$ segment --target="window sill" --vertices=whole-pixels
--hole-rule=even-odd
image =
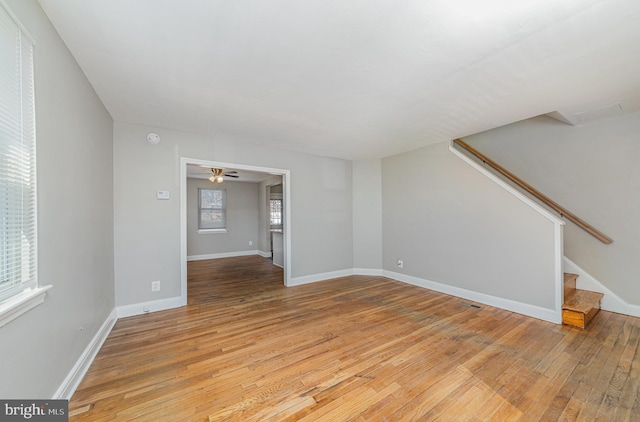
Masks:
[[[199,234],[212,234],[227,233],[227,230],[225,229],[200,229],[196,232]]]
[[[43,303],[46,295],[46,291],[53,287],[50,285],[32,289],[30,288],[8,299],[0,304],[0,327],[4,326],[21,315]]]

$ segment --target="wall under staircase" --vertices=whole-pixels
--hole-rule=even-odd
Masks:
[[[465,142],[497,162],[614,239],[611,245],[604,245],[569,222],[564,228],[564,270],[579,274],[578,288],[603,292],[602,309],[640,317],[640,291],[635,264],[640,253],[640,165],[640,144],[637,139],[640,128],[640,112],[624,116],[595,122],[579,127],[570,126],[546,117],[538,117],[463,138]]]
[[[448,143],[443,143],[382,159],[383,273],[392,278],[556,323],[561,323],[562,289],[562,221],[518,195],[450,152]],[[397,265],[398,259],[403,262],[402,268]]]

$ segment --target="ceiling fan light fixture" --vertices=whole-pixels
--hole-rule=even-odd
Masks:
[[[224,180],[223,173],[222,169],[211,168],[211,172],[212,170],[212,174],[209,178],[209,182],[210,181],[213,183],[222,183]]]

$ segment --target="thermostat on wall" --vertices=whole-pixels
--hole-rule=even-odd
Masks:
[[[166,200],[170,199],[170,192],[168,191],[157,190],[156,194],[156,198],[160,200]]]

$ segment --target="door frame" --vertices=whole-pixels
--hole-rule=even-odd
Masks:
[[[180,242],[181,264],[181,295],[185,303],[187,298],[187,165],[195,165],[216,168],[226,168],[240,170],[244,170],[267,173],[282,176],[283,189],[284,215],[284,223],[283,227],[284,231],[283,241],[284,255],[284,286],[291,286],[291,227],[290,170],[264,167],[243,164],[222,162],[184,157],[180,157]]]

